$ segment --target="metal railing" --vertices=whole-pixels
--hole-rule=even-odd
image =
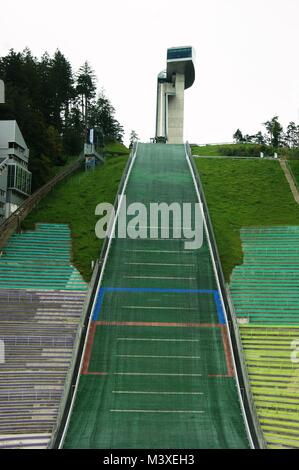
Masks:
[[[0,249],[2,248],[10,237],[16,230],[20,229],[20,225],[22,221],[32,210],[39,202],[43,197],[51,191],[54,186],[65,178],[73,173],[80,168],[84,160],[84,156],[82,152],[76,161],[68,166],[43,186],[25,200],[14,213],[0,224]]]
[[[243,392],[245,391],[253,421],[255,425],[255,430],[259,444],[260,449],[268,447],[264,438],[257,412],[255,403],[250,384],[248,368],[245,360],[245,356],[239,327],[229,287],[230,286],[226,285],[226,293],[227,299],[231,314],[232,326],[234,331],[234,335],[240,361],[240,367],[242,371],[244,388]],[[243,394],[243,403],[245,398],[244,393]]]
[[[64,434],[67,429],[68,421],[73,401],[75,397],[81,365],[86,343],[87,336],[91,318],[92,310],[100,278],[104,271],[103,266],[105,257],[107,256],[107,251],[109,247],[109,237],[106,237],[103,242],[99,259],[96,262],[94,268],[87,295],[85,301],[81,318],[74,343],[74,347],[70,366],[64,383],[64,387],[62,397],[59,408],[56,424],[52,432],[52,436],[47,448],[57,449],[60,445]],[[119,202],[119,196],[123,190],[124,185],[137,147],[137,142],[134,142],[131,152],[121,179],[119,185],[114,204],[116,214]]]
[[[6,157],[0,164],[0,172],[1,172],[7,167],[9,159],[9,157]]]
[[[298,192],[299,192],[299,185],[296,177],[295,176],[290,164],[288,160],[285,160],[285,162],[287,169],[288,169],[291,176],[293,180],[295,186]]]
[[[236,372],[238,380],[245,412],[247,421],[253,444],[255,448],[265,448],[266,444],[260,427],[251,391],[246,367],[244,359],[243,351],[239,330],[232,306],[232,304],[229,300],[228,292],[223,273],[216,241],[213,228],[208,209],[208,207],[203,188],[192,154],[190,146],[186,142],[186,148],[190,163],[192,167],[198,189],[203,206],[203,210],[206,221],[208,233],[211,243],[212,252],[219,281],[222,296],[228,320],[228,329],[230,334],[236,368]]]

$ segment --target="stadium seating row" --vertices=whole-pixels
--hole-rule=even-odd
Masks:
[[[299,293],[298,285],[299,271],[299,227],[258,228],[241,229],[244,255],[244,264],[234,269],[231,282],[231,289],[234,306],[239,323],[246,364],[259,420],[268,448],[299,448],[299,365],[297,360],[296,345],[299,340],[299,311],[298,307]]]
[[[48,445],[56,420],[65,380],[70,364],[74,343],[86,293],[86,285],[77,270],[70,265],[71,241],[69,227],[62,225],[40,224],[36,231],[15,234],[4,249],[0,261],[0,338],[4,345],[4,360],[0,367],[0,448],[44,448]]]

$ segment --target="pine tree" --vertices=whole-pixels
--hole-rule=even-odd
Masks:
[[[286,145],[291,148],[299,147],[299,126],[295,126],[297,125],[292,121],[291,121],[288,126],[287,129],[285,136]]]
[[[72,68],[70,64],[59,50],[57,50],[53,57],[49,71],[49,83],[51,99],[51,105],[52,109],[51,114],[51,124],[61,132],[67,118],[69,111],[70,100],[74,97],[75,92],[73,86],[73,79]]]
[[[132,148],[135,141],[137,141],[139,138],[136,132],[137,131],[132,130],[130,134],[130,143],[129,148]]]
[[[79,68],[77,76],[77,83],[76,90],[81,99],[81,110],[84,123],[86,129],[88,127],[89,119],[89,111],[91,107],[92,102],[96,95],[96,78],[93,70],[90,66],[87,61]]]
[[[105,95],[104,90],[102,89],[95,104],[92,106],[91,113],[91,117],[90,122],[92,127],[100,127],[103,133],[106,142],[116,140],[122,142],[124,132],[123,128],[120,124],[115,118],[115,110],[110,101]]]
[[[33,56],[29,48],[25,48],[22,53],[18,53],[11,49],[7,55],[0,58],[0,77],[5,81],[6,103],[0,106],[0,119],[13,119],[17,120],[30,151],[29,168],[33,173],[33,189],[36,189],[47,181],[53,174],[54,165],[64,163],[65,159],[63,155],[68,154],[76,155],[81,151],[84,140],[84,134],[87,127],[94,126],[100,127],[105,133],[105,141],[114,140],[122,141],[124,132],[123,128],[115,118],[115,110],[104,92],[100,93],[99,99],[95,102],[96,90],[96,76],[87,61],[80,68],[75,80],[73,74],[71,64],[59,49],[51,58],[47,52],[43,54],[40,60]]]
[[[240,129],[236,129],[238,130],[234,133],[233,138],[236,142],[236,143],[240,143],[244,142],[244,138],[242,133]]]
[[[253,139],[254,143],[256,143],[260,145],[264,145],[265,143],[265,138],[261,131],[259,131],[254,137],[253,135]]]
[[[268,139],[270,144],[275,148],[276,148],[282,145],[283,129],[281,125],[278,120],[278,116],[274,116],[270,121],[266,121],[264,124],[268,133]]]

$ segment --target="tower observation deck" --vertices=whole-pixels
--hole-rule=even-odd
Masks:
[[[190,46],[185,47],[176,47],[167,49],[167,69],[158,75],[157,92],[156,130],[155,137],[157,142],[162,142],[174,144],[183,144],[184,105],[184,93],[185,89],[190,88],[194,82],[195,78],[195,69],[194,65],[195,59],[195,50]]]

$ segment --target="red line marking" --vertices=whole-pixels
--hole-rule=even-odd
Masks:
[[[234,370],[231,353],[230,347],[226,325],[221,325],[221,331],[223,342],[224,350],[226,359],[227,369],[227,376],[229,377],[233,377],[234,375]]]
[[[210,328],[218,328],[223,326],[221,324],[189,323],[175,323],[153,322],[136,322],[116,321],[98,321],[93,323],[100,326],[141,326],[168,327],[187,327]]]
[[[88,335],[87,344],[82,367],[81,374],[86,375],[106,376],[109,372],[88,372],[95,332],[97,326],[144,326],[167,327],[175,327],[220,328],[222,336],[227,368],[227,374],[208,374],[208,377],[234,377],[234,371],[232,359],[226,326],[221,324],[179,323],[151,322],[128,322],[110,321],[112,322],[104,321],[97,321],[91,323]]]
[[[96,323],[92,322],[88,333],[88,337],[85,354],[84,356],[82,368],[81,373],[82,374],[84,375],[88,373],[88,371],[91,355],[92,347],[94,339],[94,337],[96,329]]]
[[[221,378],[226,377],[224,378],[230,377],[229,375],[225,374],[208,374],[208,377],[223,377]]]
[[[108,375],[108,372],[87,372],[83,375],[91,375],[104,376]]]

